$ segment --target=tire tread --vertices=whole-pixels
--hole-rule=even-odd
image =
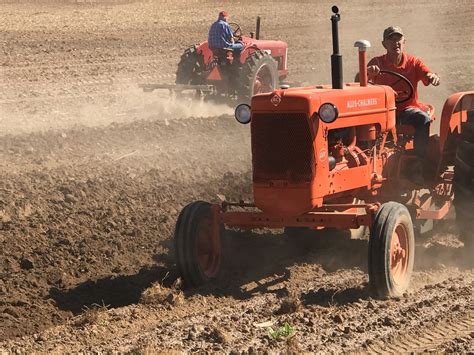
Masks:
[[[210,212],[211,204],[203,201],[195,201],[184,207],[179,216],[176,224],[174,237],[175,249],[175,255],[178,271],[182,277],[185,284],[193,287],[197,287],[211,280],[204,274],[199,265],[199,261],[196,252],[195,254],[197,239],[195,237],[197,228],[201,219]]]
[[[387,252],[390,253],[390,244],[391,238],[386,238],[393,232],[394,224],[396,220],[404,215],[409,221],[408,227],[411,227],[411,231],[408,230],[410,242],[409,250],[411,251],[408,268],[408,279],[410,278],[413,266],[414,254],[414,235],[413,224],[409,212],[405,206],[396,202],[388,202],[383,204],[376,215],[369,239],[369,255],[368,259],[369,263],[369,285],[373,294],[378,297],[385,298],[395,296],[399,296],[402,291],[396,289],[391,284],[389,279],[390,277],[386,265]]]

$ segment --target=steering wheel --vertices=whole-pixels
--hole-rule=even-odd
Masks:
[[[396,96],[395,101],[397,104],[406,102],[413,98],[414,94],[414,88],[411,82],[403,75],[396,72],[385,70],[380,70],[379,75],[389,75],[395,77],[396,80],[389,84],[385,84],[393,88],[397,84],[402,81],[408,90],[408,91],[404,90],[396,91]]]
[[[242,35],[242,31],[241,27],[238,23],[230,22],[229,21],[229,26],[230,26],[234,34],[234,37],[241,37]]]

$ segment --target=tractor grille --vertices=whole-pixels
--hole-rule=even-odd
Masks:
[[[255,113],[252,117],[252,144],[253,178],[254,182],[265,182],[269,180],[286,180],[293,183],[306,182],[311,182],[313,174],[314,164],[313,140],[309,125],[308,114],[300,113]]]

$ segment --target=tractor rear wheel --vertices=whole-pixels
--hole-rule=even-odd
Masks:
[[[249,103],[252,96],[259,93],[271,92],[277,88],[279,78],[278,77],[277,63],[269,53],[259,50],[257,50],[249,55],[242,67],[239,87],[239,97],[244,102]]]
[[[197,287],[206,283],[216,278],[220,270],[221,258],[221,249],[220,232],[213,241],[213,220],[211,204],[201,201],[197,201],[189,204],[181,211],[177,221],[174,238],[176,259],[178,270],[185,284],[192,287]]]
[[[182,55],[177,67],[175,83],[187,85],[188,84],[200,84],[201,77],[200,76],[204,66],[203,61],[203,57],[197,53],[197,49],[195,45],[186,49]]]
[[[460,235],[460,239],[464,242],[466,249],[471,250],[474,248],[474,235],[472,231],[472,214],[474,210],[474,111],[469,111],[467,122],[463,123],[461,127],[461,133],[456,154],[455,162],[453,186],[454,190],[454,203],[456,210],[456,218]]]
[[[401,296],[408,287],[413,269],[415,246],[413,225],[409,211],[404,205],[394,202],[383,203],[376,216],[369,239],[368,267],[369,275],[369,284],[375,296],[382,298]]]

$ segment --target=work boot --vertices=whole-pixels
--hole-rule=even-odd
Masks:
[[[421,162],[416,162],[412,167],[409,177],[410,181],[411,181],[416,184],[422,186],[424,185],[423,167]]]

